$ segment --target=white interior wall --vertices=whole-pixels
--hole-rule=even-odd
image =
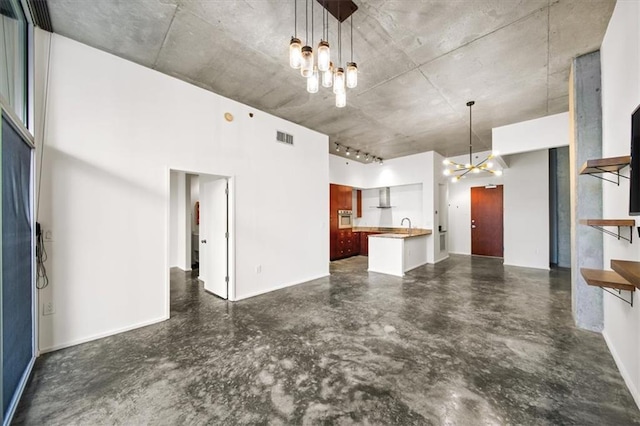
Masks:
[[[549,269],[549,170],[548,149],[531,152],[511,156],[509,160],[510,167],[504,170],[504,264],[509,265],[545,269]]]
[[[636,1],[618,1],[604,38],[601,50],[602,80],[603,145],[603,157],[630,155],[630,115],[640,103],[640,3]],[[637,303],[637,293],[632,307],[612,296],[604,293],[604,336],[621,373],[636,402],[640,408],[640,308]],[[629,187],[628,180],[622,178],[620,186],[603,182],[603,218],[620,219],[634,218],[639,225],[640,217],[628,217],[629,199]],[[638,231],[634,228],[634,243],[630,244],[605,235],[603,242],[604,267],[610,270],[610,259],[619,259],[640,261],[640,246],[637,242]],[[627,175],[630,169],[626,168],[621,171]],[[623,297],[629,297],[627,292]]]
[[[244,298],[327,275],[329,262],[328,216],[329,180],[326,136],[259,111],[165,75],[53,33],[40,207],[40,222],[58,236],[49,251],[50,290],[42,298],[56,301],[56,314],[41,318],[40,349],[47,350],[63,347],[148,324],[168,318],[169,213],[170,169],[235,177],[236,298]],[[47,58],[36,57],[36,83],[42,87]],[[275,142],[276,129],[294,135],[294,147]],[[41,46],[50,35],[38,29],[36,35]],[[282,217],[287,217],[287,232],[282,232]],[[235,119],[228,123],[222,115],[232,113]],[[290,250],[305,241],[305,250]]]
[[[569,145],[569,112],[562,113],[499,127],[492,129],[492,145],[493,149],[499,152],[501,156],[535,151],[546,150],[556,147],[565,146]]]
[[[449,199],[448,222],[449,252],[457,254],[471,255],[471,215],[470,188],[475,187],[480,187],[492,184],[498,185],[503,184],[502,177],[492,176],[480,176],[476,177],[463,179],[455,183],[448,184],[449,192]]]
[[[549,227],[548,150],[541,150],[536,152],[513,155],[508,158],[510,167],[503,171],[503,176],[481,176],[467,178],[455,183],[449,183],[449,210],[448,215],[449,253],[471,254],[471,232],[470,228],[471,218],[470,188],[489,184],[504,185],[503,203],[504,213],[504,264],[534,268],[549,269]]]
[[[199,192],[199,175],[190,175],[190,197],[191,205],[190,203],[191,221],[191,226],[192,232],[198,232],[199,226],[197,219],[197,215],[195,205],[200,201]]]
[[[423,219],[423,191],[422,184],[415,184],[390,187],[390,197],[392,208],[388,209],[384,209],[378,208],[379,202],[379,189],[377,188],[362,190],[362,217],[354,220],[354,226],[373,227],[400,227],[402,219],[406,217],[410,218],[413,227],[422,227],[421,222]],[[406,220],[404,226],[408,226]]]

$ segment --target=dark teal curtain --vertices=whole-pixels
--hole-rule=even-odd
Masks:
[[[3,114],[1,147],[2,163],[2,331],[3,350],[2,352],[3,418],[6,418],[8,407],[33,356],[32,343],[33,336],[32,311],[32,238],[30,216],[30,199],[31,149]]]

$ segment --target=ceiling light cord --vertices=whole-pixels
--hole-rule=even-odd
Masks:
[[[297,0],[294,0],[294,37],[297,38]]]
[[[312,0],[311,0],[312,2],[311,24],[312,22],[311,29],[312,27],[311,36],[311,46],[314,46],[314,3],[316,3]]]
[[[469,114],[470,118],[469,125],[469,160],[470,158],[469,164],[473,164],[472,157],[472,107],[474,103],[472,101],[468,103],[469,107]]]
[[[351,62],[353,62],[353,13],[350,18],[351,32]]]
[[[308,43],[309,38],[308,25],[308,0],[305,0],[305,24],[306,36],[305,43],[309,44]]]

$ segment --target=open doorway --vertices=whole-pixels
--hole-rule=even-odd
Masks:
[[[169,211],[168,268],[177,268],[185,272],[190,271],[207,292],[224,299],[232,299],[235,292],[234,286],[233,255],[233,177],[176,170],[170,170]]]

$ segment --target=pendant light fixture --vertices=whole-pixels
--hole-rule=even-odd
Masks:
[[[346,86],[349,88],[355,88],[357,85],[357,78],[358,74],[357,65],[353,60],[353,13],[350,18],[351,42],[351,61],[347,63],[346,78]]]
[[[330,62],[330,64],[329,69],[323,72],[322,73],[322,86],[326,88],[331,88],[333,84],[333,77],[334,69],[333,62]]]
[[[291,38],[289,46],[289,63],[292,68],[299,69],[302,76],[307,79],[306,88],[309,93],[317,93],[320,86],[331,89],[336,96],[335,105],[340,108],[346,106],[346,89],[357,87],[357,66],[353,59],[353,14],[358,8],[352,0],[305,0],[305,30],[306,38],[304,43],[298,38],[297,29],[297,0],[294,0],[294,34]],[[342,61],[342,32],[341,23],[351,17],[351,61],[346,63],[346,68]],[[331,52],[329,44],[329,13],[338,20],[338,52],[339,60],[334,64],[331,60]],[[314,43],[314,9],[315,1],[321,4],[323,8],[322,25],[322,34],[315,55],[312,47]],[[309,16],[309,1],[311,1],[311,16]],[[309,34],[309,17],[311,21],[311,34]],[[347,8],[341,11],[341,5]]]
[[[469,162],[463,165],[459,163],[454,162],[449,159],[445,159],[442,163],[446,166],[452,166],[444,170],[444,175],[448,176],[452,176],[451,181],[456,182],[465,177],[469,173],[489,172],[497,176],[502,176],[502,170],[492,170],[493,164],[490,160],[494,158],[497,154],[497,152],[493,152],[486,158],[477,164],[473,164],[472,131],[472,107],[475,103],[474,101],[470,101],[466,104],[469,108]]]
[[[298,39],[297,34],[297,0],[294,0],[294,34],[291,38],[289,49],[289,62],[291,67],[298,70],[301,66],[302,61],[301,48],[302,47],[300,39]]]
[[[325,0],[323,0],[323,7],[325,8],[322,15],[323,19],[323,36],[322,36],[318,46],[318,69],[321,73],[329,70],[331,60],[330,59],[330,46],[328,40],[327,20],[326,16],[328,12],[325,5]]]
[[[313,72],[312,72],[311,76],[307,78],[307,91],[310,93],[317,93],[319,89],[319,71],[317,66],[314,66]]]
[[[314,67],[314,58],[313,51],[312,47],[307,44],[301,48],[302,61],[301,68],[301,75],[306,78],[310,78],[313,73]],[[308,1],[310,0],[305,0],[305,4],[306,12],[305,10],[306,32],[306,38],[305,43],[308,43],[309,38],[308,23]],[[313,12],[313,2],[312,4],[312,14]]]

